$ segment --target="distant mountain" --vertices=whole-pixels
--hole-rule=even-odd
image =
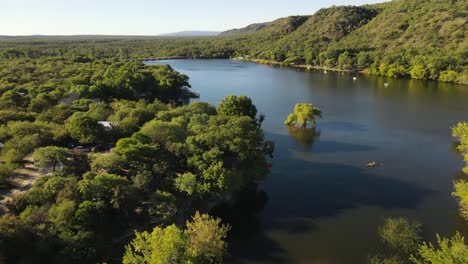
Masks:
[[[222,32],[214,31],[180,31],[182,32],[169,33],[161,34],[158,36],[173,37],[193,37],[212,36],[217,36]]]

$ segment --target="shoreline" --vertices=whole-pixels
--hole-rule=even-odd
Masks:
[[[193,58],[181,56],[176,56],[172,57],[162,57],[142,59],[131,59],[134,60],[139,60],[144,62],[148,62],[168,60],[196,60],[200,59],[213,60],[220,60],[225,59],[237,61],[249,62],[266,65],[284,67],[289,68],[293,68],[305,70],[329,71],[333,72],[351,74],[359,74],[375,76],[384,77],[394,79],[414,80],[434,82],[440,83],[453,84],[465,86],[468,86],[468,83],[450,82],[446,82],[438,80],[424,79],[415,79],[410,77],[406,78],[402,77],[396,78],[380,75],[371,74],[365,71],[355,70],[343,70],[336,68],[331,68],[327,67],[317,66],[302,64],[296,64],[292,63],[290,64],[286,64],[279,62],[269,60],[257,59],[245,58],[241,57],[233,58],[211,58],[207,57]]]
[[[317,66],[302,64],[296,64],[292,63],[290,64],[286,64],[279,62],[267,60],[257,59],[238,59],[234,58],[230,60],[238,60],[247,62],[251,62],[260,64],[277,66],[302,69],[308,70],[312,70],[329,71],[343,73],[354,73],[367,74],[363,71],[355,70],[343,70],[336,68],[331,68],[327,67]]]

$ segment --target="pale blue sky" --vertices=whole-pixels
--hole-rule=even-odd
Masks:
[[[295,15],[311,14],[323,7],[328,7],[334,5],[360,5],[370,3],[384,2],[384,0],[325,0],[321,1],[307,0],[158,0],[0,0],[0,35],[27,35],[36,34],[59,35],[90,34],[139,35],[156,35],[161,33],[176,32],[186,30],[208,30],[219,31],[242,27],[252,23],[270,21],[284,16]]]

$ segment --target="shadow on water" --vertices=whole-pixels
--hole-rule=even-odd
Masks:
[[[256,218],[257,214],[264,209],[268,201],[268,194],[263,190],[259,189],[258,184],[252,183],[248,186],[237,195],[237,199],[232,203],[223,203],[213,208],[210,213],[219,217],[232,226],[231,233],[235,236],[242,239],[248,238],[259,230],[260,225],[258,219]]]
[[[294,140],[299,151],[312,151],[315,153],[325,153],[346,152],[369,151],[377,149],[371,146],[355,144],[333,141],[324,141],[318,140],[322,132],[314,128],[306,128],[288,127],[288,133],[290,137]]]
[[[334,122],[322,122],[320,126],[323,128],[336,131],[356,132],[363,132],[368,130],[369,129],[365,126],[354,122],[336,121],[332,121]]]
[[[383,208],[414,208],[432,191],[411,182],[404,181],[393,177],[380,175],[373,173],[386,167],[376,168],[366,168],[360,164],[355,166],[339,163],[340,155],[336,155],[337,159],[335,163],[325,163],[312,160],[314,155],[336,151],[345,152],[365,151],[374,150],[372,146],[329,141],[318,141],[314,144],[312,152],[308,160],[291,154],[292,149],[287,136],[275,134],[270,137],[277,143],[277,153],[274,160],[273,168],[266,190],[273,199],[273,195],[286,198],[276,200],[268,206],[278,208],[278,217],[290,216],[311,218],[335,215],[342,210],[362,205],[375,206]]]
[[[267,193],[263,190],[259,188],[258,184],[252,183],[237,195],[237,199],[232,203],[224,203],[213,208],[209,213],[220,218],[231,226],[231,230],[229,234],[229,253],[226,262],[234,262],[240,259],[246,259],[266,261],[270,263],[284,263],[283,259],[273,256],[279,253],[284,253],[280,246],[274,241],[266,237],[262,232],[261,224],[258,218],[258,214],[264,209],[269,199]],[[262,245],[253,253],[245,250],[247,242],[256,245]]]
[[[288,256],[286,250],[276,241],[268,237],[268,233],[272,231],[290,234],[301,234],[319,228],[313,222],[318,219],[335,217],[343,211],[363,206],[371,206],[386,209],[412,209],[418,206],[424,198],[434,192],[413,183],[387,176],[377,175],[373,169],[336,163],[325,163],[305,160],[291,155],[290,139],[285,136],[275,134],[272,139],[278,144],[272,172],[263,187],[265,191],[259,191],[256,187],[248,193],[241,195],[241,201],[233,206],[218,208],[218,215],[232,225],[233,240],[229,251],[234,257],[228,262],[257,261],[272,263],[284,263]],[[257,215],[264,207],[267,200],[268,204],[262,214],[262,221],[260,225]],[[357,144],[353,151],[366,148]],[[313,143],[313,139],[305,142]],[[268,200],[265,192],[268,192]]]
[[[348,143],[333,141],[319,141],[312,147],[312,151],[315,153],[325,153],[346,152],[359,152],[376,150],[377,148],[372,146],[356,144]]]

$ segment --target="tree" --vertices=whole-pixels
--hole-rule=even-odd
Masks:
[[[151,233],[147,232],[140,233],[135,231],[136,236],[131,243],[127,245],[123,259],[123,264],[134,264],[153,263],[157,264],[178,263],[192,263],[196,264],[215,263],[221,263],[225,254],[227,245],[225,241],[229,227],[221,224],[221,220],[213,218],[208,215],[196,212],[191,221],[187,221],[187,228],[184,232],[174,225],[167,226],[166,228],[155,227]]]
[[[118,174],[123,172],[123,168],[125,167],[126,163],[124,159],[118,154],[114,152],[109,152],[111,153],[104,153],[95,155],[93,160],[91,163],[91,167],[93,171],[98,173],[105,172],[113,174]]]
[[[133,135],[129,138],[124,138],[119,140],[116,145],[115,151],[124,158],[125,161],[131,164],[135,164],[137,168],[142,164],[150,164],[154,162],[157,155],[159,149],[159,145],[151,143],[151,139],[142,133],[138,132]]]
[[[461,215],[466,219],[468,220],[468,181],[464,180],[458,180],[458,181],[454,183],[454,191],[452,195],[457,198],[460,208]]]
[[[428,76],[426,68],[423,66],[425,65],[417,64],[413,66],[410,72],[412,78],[417,79],[427,79]]]
[[[177,205],[177,200],[175,196],[169,192],[165,192],[158,190],[151,195],[148,211],[148,215],[150,216],[152,223],[165,224],[170,224],[174,222],[178,210]]]
[[[224,98],[220,103],[217,108],[217,112],[221,115],[232,116],[232,115],[241,116],[247,116],[253,119],[256,117],[257,111],[255,105],[253,105],[252,101],[249,97],[243,96],[238,96],[232,95]]]
[[[89,116],[95,120],[103,121],[107,119],[112,112],[112,108],[107,104],[103,102],[96,102],[98,103],[93,103],[89,105],[89,109],[88,112]]]
[[[222,263],[223,258],[227,248],[227,244],[225,241],[228,232],[230,228],[228,226],[221,224],[221,219],[212,217],[206,214],[201,214],[197,211],[191,221],[186,223],[187,227],[186,233],[188,237],[188,245],[187,250],[189,255],[195,259],[197,263]]]
[[[315,107],[311,104],[299,103],[300,104],[296,104],[294,108],[294,112],[289,115],[285,122],[286,126],[306,127],[308,123],[311,123],[313,127],[316,123],[315,116],[321,117],[322,112],[321,111],[321,110]]]
[[[93,201],[102,201],[111,206],[115,208],[122,208],[129,200],[133,191],[129,180],[124,177],[116,175],[103,173],[98,175],[94,177],[91,176],[86,178],[79,182],[79,190],[85,199]]]
[[[452,136],[458,139],[459,141],[458,150],[463,154],[468,153],[468,122],[461,122],[452,128]],[[468,166],[468,162],[467,160],[467,164]]]
[[[140,233],[135,231],[136,236],[130,244],[126,246],[125,253],[123,257],[123,264],[145,264],[149,263],[153,264],[182,263],[186,263],[187,257],[186,253],[187,241],[187,235],[181,230],[174,225],[171,225],[165,228],[155,227],[151,233],[147,232]]]
[[[341,53],[338,58],[338,65],[339,69],[346,70],[352,69],[353,67],[353,60],[349,52],[348,51],[344,51],[346,52]]]
[[[414,222],[410,222],[409,220],[402,218],[387,218],[383,226],[379,227],[378,232],[382,240],[389,246],[393,249],[398,251],[402,253],[408,254],[412,252],[417,248],[419,243],[421,239],[420,235],[421,229],[421,224]]]
[[[0,162],[0,189],[1,189],[3,184],[4,186],[7,182],[8,178],[9,178],[13,175],[15,167],[13,165],[7,164],[1,164]]]
[[[38,166],[43,169],[47,169],[51,166],[54,173],[58,164],[62,163],[66,163],[67,159],[70,157],[68,149],[54,146],[47,147],[37,148],[34,153],[34,159]]]
[[[468,247],[465,243],[463,238],[458,232],[451,238],[442,238],[437,234],[437,246],[435,246],[430,243],[424,243],[420,245],[417,251],[417,255],[412,255],[410,260],[417,264],[464,264],[468,263]]]
[[[87,113],[81,112],[77,112],[67,119],[65,123],[65,127],[73,139],[78,141],[81,144],[87,145],[96,143],[102,140],[103,129],[101,125],[94,119],[90,117]]]
[[[457,82],[458,78],[458,73],[456,71],[450,70],[446,70],[448,71],[442,71],[440,74],[439,79],[440,81],[449,82]]]
[[[456,126],[452,128],[452,136],[458,138],[459,144],[457,148],[464,157],[465,163],[466,161],[466,165],[463,169],[464,174],[468,174],[468,122],[461,122]],[[464,218],[468,220],[468,181],[464,179],[461,179],[454,183],[454,192],[451,194],[458,199],[459,204],[461,213]]]
[[[372,61],[371,55],[367,52],[360,52],[357,56],[357,65],[358,69],[362,70],[367,68],[371,65]]]
[[[175,181],[175,186],[177,190],[187,193],[190,196],[197,192],[197,181],[196,177],[197,176],[192,173],[188,172],[178,176]]]

